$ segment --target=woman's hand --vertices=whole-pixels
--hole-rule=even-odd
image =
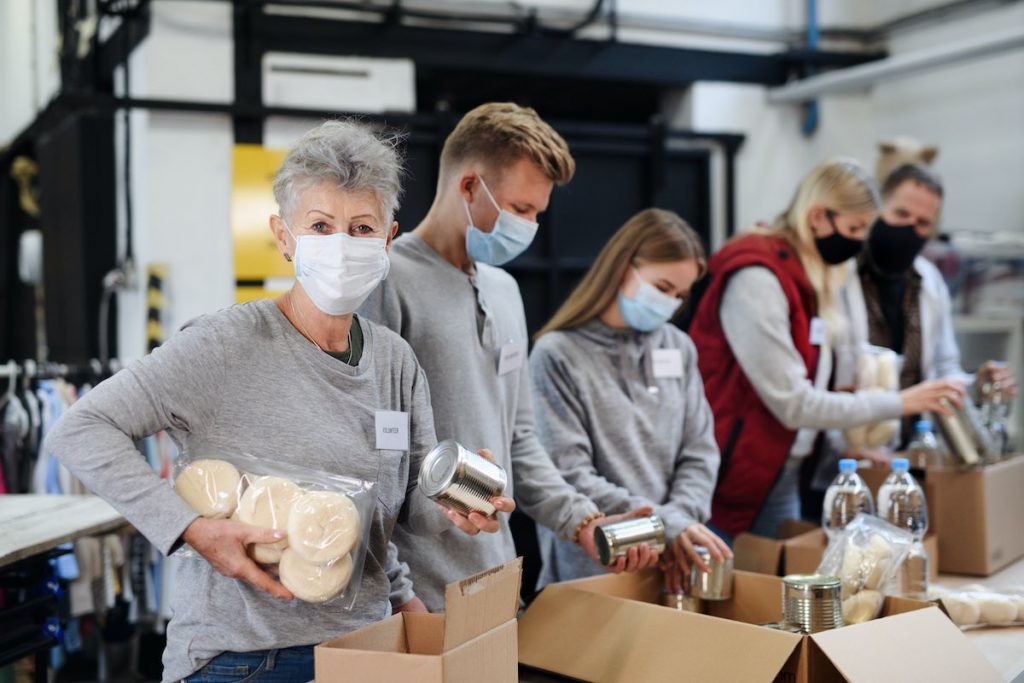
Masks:
[[[497,517],[497,513],[505,513],[509,514],[515,510],[516,505],[513,499],[505,496],[496,496],[489,499],[497,512],[489,516],[478,512],[472,512],[466,515],[439,505],[442,512],[455,526],[468,535],[475,535],[481,532],[494,533],[498,531],[500,527]],[[482,457],[492,462],[496,462],[491,452],[487,449],[482,449],[476,452]]]
[[[948,404],[959,407],[965,394],[962,383],[955,380],[942,379],[919,383],[900,392],[903,415],[913,415],[930,412],[937,412],[947,416],[952,414]]]
[[[1015,396],[1017,393],[1017,381],[1015,376],[1011,369],[1004,363],[993,361],[988,361],[979,368],[976,378],[975,385],[978,390],[984,383],[994,383],[998,382],[1003,390],[1010,396]]]
[[[650,506],[645,506],[626,513],[600,518],[592,522],[579,531],[578,543],[592,560],[601,565],[594,538],[597,527],[631,519],[650,516],[653,510]],[[615,573],[638,571],[658,564],[659,555],[647,545],[629,547],[625,556],[617,558],[613,564],[601,566],[608,571]]]
[[[864,459],[870,460],[873,466],[878,467],[887,467],[891,465],[893,455],[891,449],[884,448],[872,448],[850,449],[843,453],[844,458],[859,460]]]
[[[691,565],[695,564],[705,571],[710,571],[710,567],[706,565],[694,547],[698,545],[706,547],[709,551],[713,560],[717,563],[733,556],[732,549],[713,532],[702,524],[695,523],[683,530],[671,543],[668,558],[662,565],[662,570],[666,571],[665,578],[666,589],[678,594],[686,589]]]
[[[429,611],[420,598],[414,596],[411,600],[399,607],[393,609],[392,613],[397,614],[403,612],[418,612],[425,613]]]
[[[241,580],[262,591],[284,600],[294,600],[293,594],[277,581],[273,579],[246,554],[246,545],[261,543],[274,543],[286,537],[286,533],[254,526],[235,521],[198,518],[187,527],[181,538],[203,557],[222,575]]]

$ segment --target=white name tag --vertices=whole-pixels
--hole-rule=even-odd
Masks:
[[[527,345],[525,341],[511,342],[501,347],[498,366],[498,375],[501,376],[518,370],[522,368],[526,359],[527,349]]]
[[[377,411],[375,418],[376,448],[382,450],[388,450],[409,451],[409,414],[405,412],[391,411]]]
[[[827,324],[825,320],[819,317],[813,317],[810,323],[810,327],[809,338],[810,344],[819,346],[825,344],[827,337]]]
[[[682,351],[678,349],[655,349],[653,352],[653,373],[655,378],[679,378],[683,377],[683,360]]]

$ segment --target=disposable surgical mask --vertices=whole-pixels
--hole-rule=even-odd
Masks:
[[[344,315],[353,313],[388,274],[390,263],[386,250],[386,240],[382,238],[356,237],[343,233],[336,233],[328,235],[295,235],[286,224],[285,228],[295,241],[294,266],[297,280],[318,309],[329,315]]]
[[[485,232],[474,226],[468,203],[463,199],[468,219],[468,227],[466,235],[466,245],[467,253],[472,260],[495,266],[500,266],[510,261],[525,251],[533,241],[539,224],[523,218],[501,208],[489,190],[485,182],[480,178],[481,186],[493,205],[498,209],[499,215],[491,232]]]
[[[683,302],[682,299],[676,298],[662,292],[642,279],[634,267],[634,273],[640,283],[638,290],[632,297],[627,297],[621,291],[618,295],[618,303],[621,315],[626,324],[637,331],[648,332],[655,330],[669,321]]]

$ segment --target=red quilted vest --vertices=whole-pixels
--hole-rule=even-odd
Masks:
[[[815,293],[793,248],[784,239],[759,235],[745,235],[730,242],[710,259],[707,282],[689,327],[689,334],[698,349],[698,361],[707,397],[714,415],[716,439],[722,455],[717,484],[713,497],[711,524],[733,536],[748,530],[762,507],[787,458],[796,434],[778,421],[762,402],[737,361],[726,339],[719,317],[720,301],[732,274],[745,267],[760,266],[770,269],[779,280],[788,302],[793,343],[806,365],[808,378],[813,378],[818,360],[818,347],[810,344],[810,323],[817,310]]]

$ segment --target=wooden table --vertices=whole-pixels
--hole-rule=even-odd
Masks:
[[[94,496],[52,495],[0,495],[0,567],[47,551],[69,541],[89,536],[111,532],[127,525],[126,520],[102,499]]]
[[[1002,675],[1005,681],[1012,681],[1024,675],[1024,625],[1013,627],[996,627],[972,629],[964,632],[969,640],[976,645]],[[989,577],[973,577],[957,575],[940,575],[937,584],[952,589],[957,589],[972,584],[980,584],[988,588],[996,589],[1015,587],[1024,587],[1024,559]]]

